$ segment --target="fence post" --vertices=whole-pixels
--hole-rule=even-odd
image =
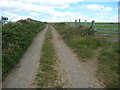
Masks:
[[[92,30],[95,30],[95,21],[93,19],[92,24]]]
[[[77,25],[77,20],[75,20],[75,28]]]
[[[85,20],[85,27],[87,23],[87,20]]]
[[[95,33],[95,21],[93,19],[92,24],[93,36]]]

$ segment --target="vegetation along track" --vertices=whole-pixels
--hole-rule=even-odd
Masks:
[[[46,33],[44,42],[42,50],[40,54],[41,57],[39,61],[39,67],[36,75],[35,82],[32,84],[39,88],[50,88],[59,87],[59,88],[62,86],[58,85],[57,80],[58,73],[57,72],[55,66],[57,59],[54,48],[53,49],[53,45],[51,41],[52,41],[52,37],[51,30],[48,25],[48,28],[47,33]]]
[[[20,61],[20,62],[17,66],[8,76],[4,81],[3,84],[3,88],[29,88],[33,87],[31,85],[34,80],[35,75],[37,70],[40,56],[40,52],[42,48],[44,37],[48,27],[47,25],[46,28],[44,30],[37,34],[37,35],[34,39],[31,45],[28,49],[26,53],[24,55]]]

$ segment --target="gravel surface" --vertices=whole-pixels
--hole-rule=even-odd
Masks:
[[[54,27],[50,26],[49,28],[52,28],[53,40],[54,41],[52,41],[57,55],[58,61],[56,68],[58,71],[60,75],[60,83],[65,83],[64,88],[99,88],[103,88],[103,85],[99,82],[97,78],[96,79],[95,71],[97,67],[96,57],[91,63],[91,61],[88,63],[81,62],[78,57],[74,54],[72,50],[68,47],[67,46],[61,38],[57,31],[56,31]],[[45,29],[39,33],[38,34],[35,38],[25,54],[24,55],[20,61],[19,65],[18,63],[16,67],[16,68],[12,70],[12,71],[4,81],[3,84],[3,88],[34,88],[36,87],[31,85],[34,81],[39,65],[40,54],[42,47],[45,34],[48,28],[48,24]]]
[[[12,70],[12,71],[4,81],[3,84],[3,88],[30,88],[32,87],[33,89],[33,86],[31,85],[34,80],[35,79],[37,70],[39,65],[40,54],[41,48],[42,50],[43,41],[45,37],[44,37],[48,27],[47,25],[46,28],[44,30],[37,34],[37,35],[34,39],[32,43],[25,54],[24,55],[20,61],[20,62],[15,69]]]
[[[67,46],[61,38],[57,31],[56,31],[54,27],[51,26],[52,30],[53,38],[53,42],[56,52],[57,55],[59,60],[60,60],[60,65],[59,65],[61,69],[58,69],[61,71],[59,72],[64,71],[63,75],[65,73],[68,75],[65,75],[63,79],[68,79],[65,81],[69,81],[66,83],[70,83],[68,85],[68,87],[75,88],[103,88],[103,87],[95,76],[95,72],[94,74],[96,67],[97,66],[94,66],[93,62],[89,64],[83,63],[85,62],[80,62],[80,61],[77,56],[73,53],[71,49],[68,47]]]

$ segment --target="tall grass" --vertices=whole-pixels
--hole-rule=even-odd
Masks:
[[[31,43],[35,35],[45,27],[45,23],[44,23],[37,21],[30,21],[32,22],[28,21],[30,22],[25,21],[27,22],[22,23],[24,22],[10,22],[6,24],[2,27],[2,73],[3,77],[5,77],[11,69],[12,68],[13,68],[20,59],[27,49]]]

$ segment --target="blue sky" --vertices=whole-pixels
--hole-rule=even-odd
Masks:
[[[96,0],[0,0],[0,15],[8,17],[10,21],[16,21],[22,19],[30,18],[43,21],[50,22],[54,22],[69,21],[73,21],[76,19],[81,19],[81,21],[82,21],[86,20],[90,22],[93,20],[94,20],[97,22],[117,22],[118,20],[118,1],[120,0],[97,0],[97,3]]]

